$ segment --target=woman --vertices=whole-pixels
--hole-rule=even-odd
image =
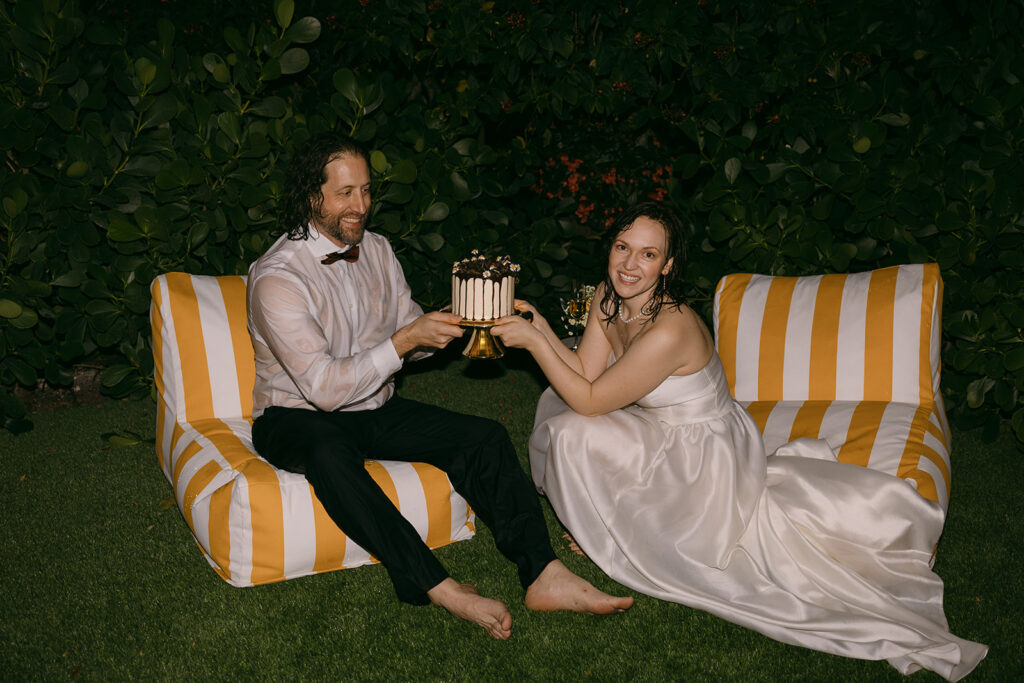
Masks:
[[[596,289],[593,308],[577,351],[571,352],[529,304],[517,300],[517,309],[534,313],[532,323],[519,316],[503,317],[491,331],[507,345],[529,350],[553,386],[541,398],[530,446],[533,477],[581,549],[612,578],[641,592],[706,610],[782,641],[850,657],[887,660],[903,674],[926,668],[954,681],[970,672],[987,653],[987,647],[951,635],[942,608],[942,581],[929,569],[929,558],[944,521],[941,509],[895,476],[838,462],[825,441],[801,439],[766,457],[762,437],[750,415],[731,396],[710,332],[680,296],[685,255],[683,225],[669,209],[656,204],[643,204],[623,213],[611,228],[606,277]]]

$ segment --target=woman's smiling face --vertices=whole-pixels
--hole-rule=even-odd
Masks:
[[[666,257],[667,243],[667,236],[664,228],[659,222],[642,215],[614,239],[609,257],[608,274],[619,297],[624,300],[632,299],[640,295],[649,294],[657,284],[659,278],[670,271],[672,264],[672,259]]]

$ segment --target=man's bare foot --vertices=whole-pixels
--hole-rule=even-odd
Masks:
[[[585,580],[571,572],[560,560],[552,560],[527,590],[525,604],[530,609],[540,611],[567,610],[592,614],[611,614],[623,612],[633,605],[633,597],[617,597],[604,593]]]
[[[494,638],[505,640],[511,636],[511,614],[502,602],[481,596],[472,584],[461,584],[449,577],[427,592],[432,603],[444,608],[454,615],[478,625]]]
[[[570,534],[566,532],[562,534],[562,538],[568,541],[569,547],[571,551],[578,555],[582,556],[586,556],[584,552]]]

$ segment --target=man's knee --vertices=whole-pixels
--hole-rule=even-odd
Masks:
[[[471,443],[483,445],[483,446],[510,443],[510,438],[504,426],[492,419],[467,415],[462,433],[455,435]]]

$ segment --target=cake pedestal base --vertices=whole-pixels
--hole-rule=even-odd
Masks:
[[[473,359],[496,359],[504,356],[505,349],[501,342],[490,333],[490,328],[493,327],[494,321],[468,321],[464,320],[458,325],[471,331],[470,338],[463,352],[464,356]]]

